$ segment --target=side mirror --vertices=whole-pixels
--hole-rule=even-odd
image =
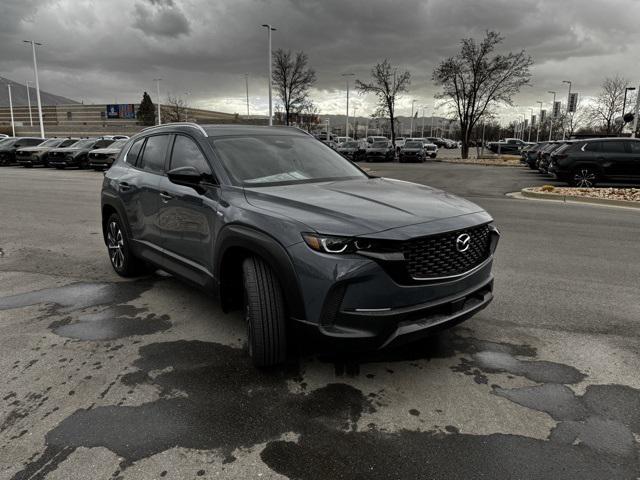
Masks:
[[[167,176],[170,181],[175,184],[193,188],[195,190],[199,193],[204,192],[203,184],[208,181],[207,180],[208,175],[203,175],[195,168],[191,166],[186,166],[173,169],[167,172]]]

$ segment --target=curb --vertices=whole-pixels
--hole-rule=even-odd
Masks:
[[[528,188],[523,188],[520,193],[523,197],[559,201],[568,202],[566,201],[573,202],[598,205],[618,206],[623,207],[640,209],[640,202],[624,200],[610,199],[605,199],[590,197],[586,197],[566,195],[548,192],[545,193],[532,191]]]

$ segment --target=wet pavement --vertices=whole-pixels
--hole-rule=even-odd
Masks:
[[[223,314],[214,298],[160,273],[127,282],[112,274],[94,219],[100,176],[89,172],[2,169],[0,204],[19,209],[2,220],[12,233],[0,237],[0,359],[5,378],[0,387],[0,479],[296,478],[439,479],[483,478],[502,479],[637,479],[640,475],[640,408],[639,293],[640,257],[636,248],[620,259],[617,253],[640,223],[635,213],[592,206],[555,207],[503,197],[530,173],[518,169],[432,164],[402,166],[381,164],[375,168],[385,175],[427,182],[473,198],[495,215],[503,234],[496,266],[496,299],[483,313],[453,329],[400,349],[354,355],[334,354],[299,341],[284,367],[258,372],[247,359],[242,321],[238,313]],[[59,192],[42,209],[42,193],[30,186],[51,175],[71,186],[80,204],[70,224],[63,209],[71,200]],[[14,203],[12,188],[34,196]],[[34,211],[33,225],[19,220]],[[566,239],[579,239],[579,248]]]

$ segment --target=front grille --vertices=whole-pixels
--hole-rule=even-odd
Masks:
[[[415,279],[424,279],[453,276],[462,274],[474,268],[487,259],[490,253],[490,232],[488,224],[480,226],[416,239],[404,242],[403,247],[407,270],[410,276]],[[456,245],[458,237],[466,232],[470,237],[470,244],[468,249],[463,252],[458,251]]]
[[[105,159],[106,157],[106,155],[101,153],[91,153],[90,152],[89,157],[94,160],[98,160]]]

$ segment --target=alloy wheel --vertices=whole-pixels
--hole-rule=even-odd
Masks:
[[[593,187],[595,183],[596,177],[595,173],[590,170],[585,168],[586,169],[581,169],[574,174],[574,183],[577,187],[581,187],[586,188]]]
[[[118,224],[112,221],[109,225],[107,235],[107,245],[109,250],[109,254],[112,264],[116,270],[122,270],[125,262],[124,243],[124,239],[122,231]]]

